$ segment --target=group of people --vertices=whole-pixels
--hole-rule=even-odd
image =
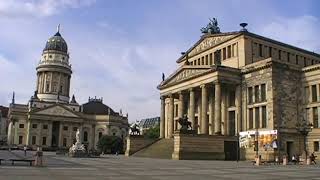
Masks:
[[[291,161],[295,164],[299,163],[300,161],[299,156],[297,155],[293,155]],[[317,164],[316,161],[315,162],[317,156],[314,155],[314,151],[309,157],[311,161],[311,163]]]

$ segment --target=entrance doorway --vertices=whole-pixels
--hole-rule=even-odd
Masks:
[[[59,143],[59,134],[60,126],[60,122],[56,121],[55,120],[52,124],[52,135],[51,146],[54,147],[58,147]]]
[[[293,155],[293,150],[294,146],[293,148],[293,142],[288,142],[287,140],[286,144],[286,148],[287,152],[286,150],[288,157],[288,159],[291,160]]]

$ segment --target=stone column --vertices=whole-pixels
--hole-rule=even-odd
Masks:
[[[221,120],[223,123],[222,130],[222,134],[224,135],[228,135],[228,119],[226,111],[227,113],[227,96],[228,92],[225,88],[223,91],[223,93],[221,93]]]
[[[179,99],[178,112],[178,116],[179,118],[183,118],[184,106],[184,97],[182,92],[180,92],[179,95]]]
[[[195,93],[193,88],[191,88],[189,89],[190,93],[190,99],[189,104],[190,102],[189,106],[190,110],[189,108],[189,119],[192,124],[192,129],[195,130]]]
[[[210,93],[209,98],[209,135],[215,134],[214,133],[214,97],[213,93]]]
[[[94,125],[96,124],[92,125],[91,134],[91,144],[90,142],[91,146],[91,149],[96,149],[95,146],[96,148],[95,135],[96,130],[95,129],[96,125]]]
[[[19,144],[18,133],[19,124],[18,121],[15,121],[14,124],[14,131],[13,144]]]
[[[8,133],[7,137],[8,145],[12,145],[13,144],[12,141],[13,137],[12,139],[12,126],[13,122],[11,120],[8,126]]]
[[[171,95],[169,99],[170,100],[169,103],[169,111],[168,126],[168,137],[171,138],[173,134],[174,126],[174,99],[172,95]]]
[[[184,114],[183,115],[184,111],[184,97],[182,92],[179,93],[179,97],[178,112],[178,118],[183,118]],[[176,128],[178,131],[181,127],[181,126],[177,121]]]
[[[26,143],[26,145],[30,145],[31,144],[30,141],[30,129],[31,123],[29,119],[27,122],[26,137],[25,145]]]
[[[200,133],[203,134],[208,134],[208,124],[207,111],[208,99],[207,94],[207,90],[205,85],[201,85],[201,124]]]
[[[215,87],[215,112],[214,114],[215,118],[215,134],[221,134],[221,86],[219,82],[216,82]]]
[[[162,96],[160,97],[161,101],[161,107],[160,122],[160,138],[164,138],[165,136],[165,97]]]
[[[63,126],[62,122],[60,122],[59,127],[59,134],[58,143],[58,147],[62,147],[63,143],[62,140],[63,142],[62,134],[63,130]]]
[[[235,98],[236,112],[235,123],[236,133],[240,132],[241,130],[242,132],[241,124],[242,126],[242,104],[241,102],[242,98],[241,85],[238,85],[236,88],[236,100]]]

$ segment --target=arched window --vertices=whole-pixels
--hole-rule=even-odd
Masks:
[[[87,131],[84,131],[84,142],[87,142],[88,140],[88,135]]]
[[[99,140],[102,136],[102,132],[99,132],[99,136],[98,134]]]

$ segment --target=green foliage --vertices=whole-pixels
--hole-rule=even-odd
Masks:
[[[145,136],[148,138],[152,139],[156,139],[159,138],[160,132],[160,127],[158,124],[157,126],[150,128],[145,132]]]
[[[104,135],[99,140],[97,145],[99,150],[102,152],[107,153],[114,153],[118,151],[118,152],[122,152],[123,150],[123,140],[120,138],[116,136],[112,136]]]

